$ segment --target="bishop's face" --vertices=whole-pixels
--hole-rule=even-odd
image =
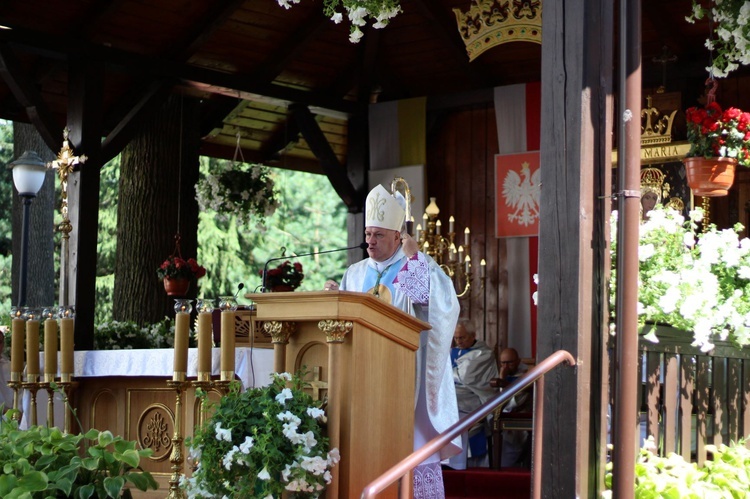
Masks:
[[[367,226],[365,232],[365,240],[368,244],[367,252],[372,259],[379,262],[385,261],[393,255],[398,249],[401,240],[399,231],[391,230],[378,227]]]

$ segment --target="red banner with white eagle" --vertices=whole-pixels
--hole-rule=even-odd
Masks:
[[[540,155],[538,151],[510,154],[499,154],[495,156],[496,212],[496,237],[525,237],[538,235],[540,180]]]

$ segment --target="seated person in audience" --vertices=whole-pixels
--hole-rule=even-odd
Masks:
[[[502,436],[503,446],[500,467],[530,467],[531,433],[523,430],[504,430]],[[505,348],[500,355],[500,376],[491,381],[491,385],[502,390],[529,370],[526,365],[522,363],[517,351],[512,348]],[[529,388],[515,395],[503,408],[502,412],[506,414],[519,413],[530,413],[533,409],[533,399]]]
[[[485,342],[476,339],[476,334],[468,319],[460,319],[455,329],[454,338],[454,346],[451,351],[451,359],[453,370],[453,376],[459,412],[459,417],[463,417],[477,409],[491,397],[497,394],[497,390],[489,386],[490,380],[498,376],[497,366],[493,352]],[[468,432],[462,435],[462,453],[449,459],[448,465],[454,469],[466,469],[467,466],[472,467],[488,466],[487,443],[487,436],[490,432],[489,421],[483,420]]]

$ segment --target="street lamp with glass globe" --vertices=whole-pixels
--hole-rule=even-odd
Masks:
[[[22,223],[22,241],[20,258],[20,270],[18,308],[26,306],[26,292],[28,261],[29,217],[30,206],[32,201],[36,196],[41,188],[46,175],[46,165],[38,154],[32,151],[26,151],[16,160],[11,163],[14,184],[23,202]]]

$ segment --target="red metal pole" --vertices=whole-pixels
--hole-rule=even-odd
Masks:
[[[638,295],[637,282],[639,267],[638,254],[640,219],[640,172],[641,50],[640,27],[641,5],[640,0],[620,0],[620,130],[618,144],[618,184],[617,295],[616,311],[617,321],[615,365],[613,439],[613,492],[615,498],[634,498],[635,467],[637,440],[637,385],[638,381],[637,362],[638,356],[637,305]]]

